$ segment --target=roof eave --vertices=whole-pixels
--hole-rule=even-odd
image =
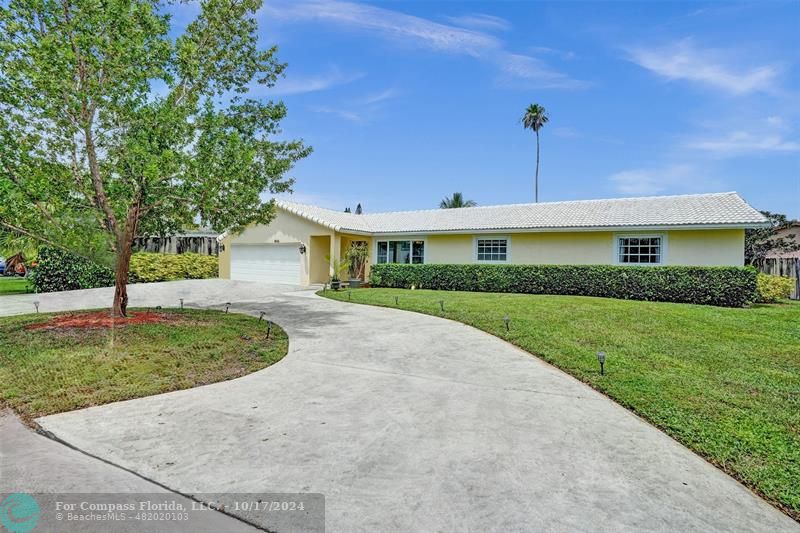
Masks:
[[[474,228],[451,229],[445,230],[430,230],[420,229],[396,231],[387,231],[371,232],[375,236],[428,234],[501,233],[531,233],[564,232],[635,231],[657,231],[711,229],[747,229],[769,227],[769,222],[754,223],[712,224],[683,224],[661,225],[630,225],[602,226],[520,227]]]
[[[301,210],[278,201],[276,202],[276,206],[286,211],[302,218],[306,219],[323,226],[338,232],[342,230],[340,226],[311,215]]]

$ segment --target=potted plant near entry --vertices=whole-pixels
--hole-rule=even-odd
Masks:
[[[366,264],[368,256],[368,248],[366,242],[353,242],[346,254],[346,259],[349,264],[349,284],[350,288],[359,288],[363,282]]]
[[[343,261],[336,260],[335,258],[331,258],[330,256],[325,256],[331,267],[332,272],[330,280],[330,285],[332,290],[338,290],[341,286],[341,274],[349,268],[349,264],[347,260]]]

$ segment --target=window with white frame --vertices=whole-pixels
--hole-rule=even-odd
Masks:
[[[389,240],[387,241],[377,241],[376,254],[376,262],[379,264],[390,263],[411,264],[424,264],[425,244],[424,240]]]
[[[476,261],[501,262],[508,260],[508,238],[494,238],[478,238],[476,241]]]
[[[621,236],[617,238],[617,259],[619,264],[661,264],[663,260],[663,238],[660,236]]]

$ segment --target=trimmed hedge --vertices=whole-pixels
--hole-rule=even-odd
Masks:
[[[30,274],[31,284],[35,292],[50,292],[111,286],[116,282],[113,269],[98,264],[72,253],[52,247],[44,247],[39,250],[38,266]],[[218,257],[192,253],[180,254],[164,254],[140,252],[132,255],[130,265],[130,283],[212,278],[218,276]]]
[[[673,266],[652,267],[599,265],[509,265],[441,264],[409,265],[403,264],[381,264],[371,266],[371,283],[375,286],[401,288],[415,287],[424,289],[541,294],[576,295],[628,299],[688,303],[734,307],[740,307],[755,301],[757,272],[754,268],[736,267],[707,267]]]
[[[759,273],[757,279],[757,290],[758,296],[757,301],[763,303],[776,303],[782,300],[789,298],[794,288],[794,280],[790,278],[774,275]]]
[[[132,254],[130,266],[132,282],[148,282],[169,281],[187,279],[201,279],[218,277],[218,257],[193,253],[175,254],[165,254],[145,252]]]
[[[41,247],[38,252],[38,264],[32,271],[30,277],[31,285],[36,293],[103,287],[114,285],[115,279],[114,270],[69,252],[53,247]]]

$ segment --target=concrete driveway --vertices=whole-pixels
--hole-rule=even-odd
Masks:
[[[43,428],[80,449],[185,494],[232,492],[317,492],[326,495],[327,531],[800,531],[800,527],[731,478],[613,402],[565,374],[498,339],[458,323],[402,311],[333,302],[287,287],[215,280],[132,286],[131,306],[174,306],[182,296],[188,305],[216,307],[231,301],[233,310],[257,314],[262,309],[290,335],[290,353],[278,364],[246,377],[208,386],[46,417],[38,420]],[[22,308],[38,297],[43,311],[104,306],[111,300],[109,289],[8,298]],[[0,298],[0,314],[7,302]]]

